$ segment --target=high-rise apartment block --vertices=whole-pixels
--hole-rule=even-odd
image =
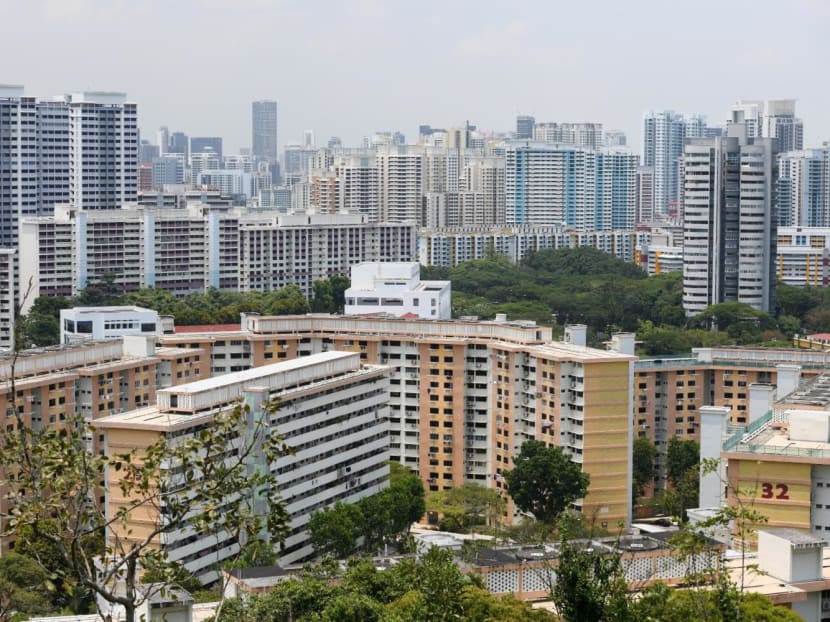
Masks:
[[[779,155],[777,161],[776,194],[778,222],[779,226],[820,227],[830,226],[830,146],[820,149],[786,152]]]
[[[637,170],[637,214],[636,221],[638,224],[652,222],[655,216],[654,203],[654,186],[655,180],[654,167],[650,166],[640,166]]]
[[[425,152],[423,148],[402,146],[383,146],[377,148],[376,159],[379,189],[378,202],[380,220],[386,222],[418,222],[425,185]]]
[[[0,246],[14,246],[17,242],[19,220],[23,217],[50,214],[55,204],[68,202],[83,210],[118,209],[123,202],[135,201],[138,185],[138,135],[136,105],[126,102],[125,94],[96,92],[75,93],[48,100],[41,100],[23,95],[23,86],[0,86],[0,187]]]
[[[492,251],[505,256],[514,262],[519,262],[532,253],[544,249],[591,247],[615,256],[624,261],[633,261],[638,247],[648,242],[651,233],[644,231],[627,230],[609,231],[579,231],[559,225],[524,225],[507,227],[448,227],[434,230],[422,229],[418,231],[418,260],[422,265],[452,267],[467,261],[485,259]]]
[[[551,342],[551,330],[529,322],[510,322],[500,316],[493,322],[419,320],[370,317],[304,316],[266,317],[245,314],[240,330],[222,334],[200,333],[165,335],[160,338],[165,345],[205,349],[220,369],[227,369],[229,347],[243,354],[231,362],[239,366],[257,366],[328,351],[357,352],[362,363],[391,366],[388,439],[389,457],[417,471],[429,490],[441,490],[472,482],[501,490],[505,488],[503,472],[510,467],[524,440],[533,439],[561,448],[592,477],[588,496],[574,504],[588,516],[596,516],[600,527],[612,529],[618,521],[630,521],[631,468],[629,460],[633,439],[630,417],[633,356],[584,347],[585,327],[568,328],[569,342]]]
[[[636,181],[638,157],[623,148],[595,151],[566,146],[556,146],[537,143],[529,144],[512,143],[506,150],[505,177],[505,212],[507,225],[547,225],[566,224],[581,230],[633,229],[636,217]]]
[[[654,214],[665,214],[675,211],[678,205],[678,172],[679,160],[683,153],[684,141],[688,138],[703,136],[706,125],[704,117],[693,116],[687,118],[680,114],[668,111],[651,111],[643,117],[643,144],[641,165],[654,168]]]
[[[741,100],[732,106],[727,124],[745,124],[747,138],[758,138],[762,137],[774,139],[772,144],[774,152],[778,153],[803,149],[803,121],[795,116],[795,107],[796,101],[791,99],[761,101],[751,100]]]
[[[155,406],[103,417],[93,423],[95,430],[103,435],[110,452],[148,446],[160,437],[174,438],[197,434],[217,411],[228,410],[241,398],[250,410],[249,421],[260,422],[280,432],[293,451],[271,464],[257,461],[255,453],[249,460],[253,468],[267,469],[278,478],[281,497],[290,520],[289,531],[279,551],[281,564],[290,564],[310,559],[314,552],[307,527],[312,514],[337,502],[354,503],[385,488],[389,473],[388,412],[390,367],[361,364],[358,353],[327,352],[158,390]],[[242,545],[236,534],[221,534],[216,538],[193,539],[186,528],[161,536],[156,544],[166,550],[171,560],[181,562],[188,573],[206,582],[216,580],[221,563],[237,555]],[[147,522],[164,521],[157,507],[143,507],[128,518],[119,535],[129,543]],[[109,471],[107,494],[113,516],[122,500],[119,472]],[[279,409],[273,413],[264,409],[270,399],[279,399]]]
[[[252,102],[252,156],[257,160],[276,164],[278,156],[278,127],[277,102],[273,100],[261,100]]]
[[[587,149],[596,150],[604,147],[603,128],[602,123],[557,123],[537,123],[534,128],[534,140],[548,144],[565,145],[571,145]]]
[[[209,287],[234,291],[269,290],[296,283],[310,297],[313,282],[337,274],[348,275],[351,265],[366,261],[413,261],[415,257],[415,224],[370,224],[365,217],[355,214],[316,215],[253,211],[203,203],[198,197],[183,208],[135,206],[119,210],[86,212],[59,205],[54,216],[28,219],[22,224],[21,280],[32,279],[34,290],[28,305],[39,295],[74,295],[89,285],[111,277],[118,291],[127,292],[146,287],[170,290],[177,295],[203,291]]]
[[[729,301],[744,302],[759,310],[770,312],[773,308],[774,291],[775,225],[773,209],[773,155],[771,139],[748,140],[743,136],[731,136],[726,138],[694,139],[688,141],[684,153],[684,236],[683,305],[687,315],[696,315],[712,304]],[[730,134],[740,134],[741,124],[730,125]]]
[[[533,140],[534,136],[535,119],[533,116],[525,115],[519,115],[516,119],[516,127],[515,138],[518,140]]]

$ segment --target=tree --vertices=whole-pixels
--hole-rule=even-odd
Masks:
[[[427,509],[431,512],[441,513],[445,522],[450,522],[455,528],[466,529],[472,528],[476,525],[489,524],[499,516],[505,505],[505,501],[499,494],[497,490],[472,483],[466,483],[459,487],[430,493],[427,502]]]
[[[639,437],[634,441],[633,448],[633,498],[635,501],[644,494],[646,487],[653,482],[655,469],[656,446],[646,437]]]
[[[326,555],[332,555],[340,559],[348,557],[357,549],[358,539],[364,531],[363,522],[363,516],[358,505],[337,501],[334,505],[312,514],[308,524],[310,540],[316,552]]]
[[[420,520],[426,511],[425,504],[425,493],[422,481],[418,475],[407,467],[395,461],[390,461],[390,493],[388,499],[390,503],[390,513],[394,532],[408,536],[412,524]]]
[[[334,296],[331,282],[328,280],[317,280],[313,282],[313,294],[311,303],[312,311],[317,312],[332,313],[335,309]]]
[[[547,447],[541,442],[530,440],[523,444],[519,453],[514,460],[514,468],[504,473],[510,495],[519,509],[532,514],[537,520],[550,524],[574,501],[586,495],[590,479],[588,474],[582,472],[580,466],[570,461],[560,447]]]
[[[697,469],[700,459],[700,451],[698,443],[692,440],[682,440],[672,436],[669,441],[667,451],[666,461],[667,467],[667,477],[670,483],[676,488],[680,487],[682,480],[690,469]]]
[[[269,594],[229,600],[217,617],[217,622],[282,622],[289,619],[298,622],[381,622],[440,622],[454,620],[467,620],[473,622],[553,622],[557,616],[542,610],[534,610],[531,605],[509,596],[499,598],[482,589],[474,577],[465,576],[456,565],[449,551],[432,548],[417,560],[412,558],[403,559],[388,569],[379,569],[369,559],[351,559],[344,573],[327,565],[308,568],[298,577],[279,582]]]
[[[290,451],[280,436],[259,423],[249,421],[250,410],[242,404],[212,416],[196,434],[169,438],[162,436],[145,448],[108,456],[88,451],[87,441],[97,433],[81,418],[71,416],[64,426],[32,429],[21,419],[0,437],[0,483],[6,492],[3,508],[3,534],[21,537],[31,534],[49,545],[72,581],[110,604],[123,606],[127,622],[135,621],[135,609],[154,591],[139,588],[139,574],[143,569],[174,585],[183,568],[156,545],[157,539],[184,529],[201,538],[227,532],[240,544],[267,532],[274,542],[283,540],[288,518],[270,469],[251,469],[254,463],[270,464]],[[119,473],[119,493],[124,502],[109,510],[101,499],[100,482]],[[94,536],[105,539],[103,566],[96,569],[97,552],[84,544]],[[145,520],[141,534],[125,530],[133,515]]]
[[[0,556],[0,621],[7,622],[11,620],[15,614],[44,615],[50,612],[53,607],[47,595],[54,592],[54,586],[49,579],[48,573],[35,560],[11,551]]]
[[[569,541],[566,536],[561,540],[554,587],[552,596],[558,611],[566,622],[605,622],[634,620],[630,611],[631,605],[618,551],[607,552],[599,548],[592,547],[589,541]]]

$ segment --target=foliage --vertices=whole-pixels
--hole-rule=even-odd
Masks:
[[[653,483],[655,472],[655,466],[656,448],[649,438],[643,436],[636,438],[633,444],[633,497],[635,501],[644,494],[647,486]]]
[[[227,601],[216,622],[281,622],[288,619],[297,622],[412,622],[462,620],[474,622],[538,622],[557,619],[551,613],[533,610],[531,606],[510,596],[499,599],[476,585],[474,580],[463,575],[454,563],[450,552],[433,548],[418,560],[404,559],[384,571],[377,569],[371,560],[351,560],[344,574],[333,581],[328,569],[310,569],[298,577],[278,583],[270,594]]]
[[[344,558],[356,551],[363,537],[363,549],[371,553],[381,549],[384,545],[397,541],[398,546],[404,544],[412,523],[420,519],[425,511],[424,490],[421,480],[412,470],[392,460],[390,467],[390,482],[388,487],[373,495],[365,497],[355,504],[337,502],[331,507],[313,514],[309,526],[312,544],[318,553]]]
[[[58,343],[60,334],[59,317],[60,309],[82,306],[105,304],[139,306],[155,310],[161,314],[174,316],[177,326],[234,323],[240,322],[240,312],[252,312],[267,315],[288,315],[309,313],[311,308],[302,290],[297,285],[291,285],[269,292],[230,292],[211,288],[203,293],[194,293],[179,297],[166,290],[148,288],[121,295],[110,286],[101,285],[83,290],[77,297],[40,297],[35,300],[28,314],[22,318],[22,340],[24,347],[52,345]],[[334,276],[328,279],[314,282],[315,300],[315,310],[326,312],[335,312],[343,309],[345,290],[348,286],[348,279],[341,276]]]
[[[700,449],[698,443],[693,440],[682,440],[674,436],[669,439],[666,458],[667,470],[667,478],[672,485],[676,488],[680,487],[682,479],[690,469],[697,469],[700,459]]]
[[[432,492],[428,495],[426,506],[428,511],[442,514],[443,527],[439,521],[439,528],[464,531],[476,525],[493,524],[505,508],[505,500],[499,494],[497,490],[472,483],[465,483],[461,487]]]
[[[363,532],[363,514],[357,505],[337,501],[334,505],[312,514],[308,524],[310,540],[316,552],[326,555],[332,555],[341,559],[349,556],[357,549],[358,540]]]
[[[561,542],[555,581],[552,597],[559,612],[565,622],[603,622],[636,620],[630,613],[631,603],[627,593],[627,586],[618,552],[606,552],[601,549],[584,545],[585,541],[570,541],[563,537]]]
[[[519,453],[514,460],[514,468],[504,474],[510,495],[519,509],[532,514],[537,520],[551,525],[556,519],[572,502],[586,495],[590,479],[588,474],[583,473],[579,465],[571,462],[560,447],[548,447],[537,441],[530,440],[523,444]]]
[[[290,451],[280,436],[255,423],[248,423],[249,409],[241,404],[226,412],[217,414],[192,436],[173,438],[160,437],[145,448],[108,456],[88,451],[87,440],[98,435],[82,418],[71,418],[63,428],[32,429],[20,421],[0,437],[0,483],[5,490],[4,536],[32,537],[47,544],[47,551],[59,559],[59,568],[46,567],[48,557],[36,560],[48,572],[57,572],[55,585],[80,586],[110,603],[124,606],[127,622],[133,622],[136,606],[151,594],[138,588],[138,576],[142,569],[173,585],[181,578],[181,565],[169,559],[167,551],[158,549],[155,543],[160,536],[186,528],[198,538],[225,531],[241,543],[267,532],[277,543],[286,531],[287,515],[279,497],[277,483],[268,469],[250,470],[249,460],[261,460],[269,464]],[[100,498],[99,481],[116,476],[123,503],[109,510]],[[85,544],[95,538],[104,538],[107,566],[97,571],[94,559],[100,552]],[[155,521],[147,521],[141,536],[125,529],[132,515],[157,517]]]
[[[44,615],[51,612],[54,607],[48,595],[54,592],[54,584],[50,581],[48,572],[32,559],[11,550],[0,555],[0,620],[5,621],[10,620],[14,614]]]

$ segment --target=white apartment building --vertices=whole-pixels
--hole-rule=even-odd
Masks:
[[[417,222],[420,212],[423,194],[426,188],[425,181],[425,152],[423,147],[399,145],[379,146],[375,157],[378,173],[378,197],[379,219],[384,222]]]
[[[25,217],[51,214],[54,204],[71,203],[80,209],[90,210],[116,208],[125,202],[135,200],[138,187],[138,138],[136,105],[126,102],[125,94],[94,92],[75,93],[44,100],[24,95],[22,86],[0,85],[0,185],[7,189],[0,193],[0,247],[17,245],[19,220]]]
[[[696,315],[710,305],[727,301],[743,302],[763,311],[771,312],[774,295],[773,277],[775,229],[772,207],[772,149],[770,139],[756,139],[754,144],[747,144],[745,137],[735,135],[724,138],[693,139],[687,142],[684,154],[684,234],[683,305],[688,316]],[[732,124],[729,133],[740,134],[742,125]]]
[[[239,169],[219,169],[217,170],[202,170],[196,179],[196,185],[216,190],[224,194],[238,196],[243,196],[248,200],[253,194],[252,174]]]
[[[70,201],[76,207],[83,210],[116,209],[126,203],[135,201],[138,188],[138,130],[136,105],[127,102],[125,93],[107,92],[82,92],[63,96],[69,111],[70,187]]]
[[[104,435],[105,450],[110,454],[130,449],[142,442],[150,443],[159,436],[171,437],[196,433],[210,424],[213,414],[231,408],[241,398],[251,410],[250,424],[262,422],[282,435],[294,453],[271,464],[262,463],[279,481],[280,493],[290,517],[289,533],[279,553],[281,564],[292,564],[313,557],[307,526],[312,513],[338,502],[354,503],[387,487],[389,450],[388,437],[389,366],[361,365],[358,353],[326,352],[157,391],[157,405],[110,416],[94,421],[95,428]],[[233,534],[221,533],[192,541],[186,529],[163,534],[158,542],[173,560],[182,562],[187,571],[205,583],[218,577],[216,568],[239,551],[241,544]],[[114,511],[123,500],[118,483],[119,473],[110,470],[107,485],[109,507]],[[280,400],[279,410],[273,414],[264,411],[265,402],[275,398]],[[136,515],[127,522],[126,530],[140,522]],[[151,509],[150,520],[164,520]],[[267,507],[254,507],[263,513]]]
[[[414,317],[425,319],[449,320],[451,316],[451,283],[447,281],[420,281],[420,265],[416,263],[379,263],[373,262],[359,264],[351,268],[351,285],[345,292],[345,315],[362,315],[382,313],[394,315],[398,317]]]
[[[535,123],[533,140],[548,144],[571,145],[591,150],[599,150],[604,146],[603,129],[602,123],[563,123],[550,122],[546,123]]]
[[[567,225],[583,231],[625,229],[633,228],[636,220],[636,190],[638,159],[636,155],[620,147],[599,151],[591,151],[577,147],[515,142],[507,146],[505,170],[505,203],[506,225]]]
[[[380,221],[379,210],[379,191],[378,170],[375,159],[374,154],[368,152],[363,154],[339,155],[335,157],[333,168],[338,181],[338,211],[366,216],[368,222],[376,222]]]
[[[28,283],[31,277],[35,291],[27,306],[39,295],[75,295],[90,284],[111,276],[120,292],[149,287],[169,290],[176,294],[201,292],[210,287],[234,291],[268,290],[296,283],[310,297],[313,281],[348,272],[352,265],[365,261],[412,261],[415,256],[415,224],[370,224],[360,215],[344,214],[322,215],[280,213],[275,211],[251,211],[219,205],[206,205],[193,201],[185,209],[132,206],[119,210],[80,212],[68,206],[58,206],[55,216],[26,219],[22,224],[21,279]]]
[[[68,344],[89,341],[120,339],[126,336],[149,336],[161,334],[162,329],[158,311],[134,306],[100,306],[98,307],[76,307],[60,310],[60,344]]]
[[[519,262],[531,253],[545,249],[592,247],[606,252],[626,261],[633,261],[637,245],[648,241],[651,234],[647,231],[621,230],[617,231],[576,231],[567,227],[551,225],[547,226],[477,227],[444,228],[435,230],[421,229],[418,233],[418,260],[422,265],[453,267],[463,262],[485,258],[491,251],[504,255],[514,262]]]
[[[778,226],[813,227],[830,227],[830,147],[819,149],[786,152],[779,154],[777,161],[778,169],[776,180],[776,197],[778,208]]]
[[[665,214],[677,208],[678,196],[678,162],[683,154],[684,139],[703,136],[705,125],[705,118],[696,116],[687,117],[669,110],[651,111],[645,114],[643,120],[643,144],[641,165],[654,168],[653,194],[655,214]]]

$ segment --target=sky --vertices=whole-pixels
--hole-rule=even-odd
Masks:
[[[159,125],[194,136],[222,135],[226,154],[251,145],[251,100],[274,99],[279,103],[279,145],[300,142],[305,129],[314,129],[318,145],[337,135],[350,147],[377,130],[401,131],[414,143],[419,123],[450,128],[468,120],[480,129],[513,130],[516,114],[533,114],[539,122],[603,122],[605,129],[623,129],[632,148],[639,152],[642,113],[650,109],[668,109],[707,116],[711,125],[724,122],[731,104],[740,99],[794,98],[805,125],[805,147],[818,146],[830,137],[830,82],[824,74],[830,55],[830,2],[823,0],[698,0],[684,3],[667,0],[352,0],[341,2],[318,0],[0,0],[0,83],[25,85],[27,94],[42,97],[84,90],[124,91],[138,106],[142,137],[155,142]]]

